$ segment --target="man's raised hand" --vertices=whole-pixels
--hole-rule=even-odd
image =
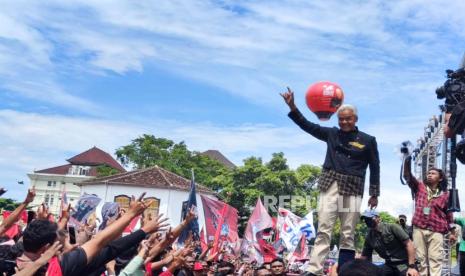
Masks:
[[[281,93],[280,94],[283,98],[284,100],[291,110],[292,111],[296,109],[296,106],[294,102],[294,94],[292,90],[288,87],[287,88],[287,92]]]
[[[24,201],[25,204],[27,204],[31,203],[34,199],[36,195],[36,193],[35,186],[34,186],[30,189],[29,189],[26,197]]]
[[[163,214],[161,214],[156,216],[151,220],[147,220],[142,228],[143,231],[150,234],[156,232],[160,230],[163,230],[163,228],[169,226],[169,223],[165,222],[169,219],[167,218],[162,218]]]
[[[134,217],[135,217],[142,214],[146,208],[147,209],[153,202],[153,200],[144,201],[143,199],[146,193],[145,192],[141,194],[137,200],[136,200],[134,196],[131,197],[131,201],[130,204],[127,215],[128,214]]]

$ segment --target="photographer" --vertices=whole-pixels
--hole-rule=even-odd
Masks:
[[[419,271],[421,275],[430,275],[432,276],[441,275],[443,258],[442,253],[444,235],[453,230],[453,219],[452,212],[447,212],[449,192],[441,190],[440,183],[446,181],[442,170],[435,168],[429,169],[425,182],[419,181],[411,174],[411,156],[407,156],[404,160],[404,167],[403,175],[414,195],[415,201],[415,209],[412,221],[413,227],[413,241],[416,249],[417,257],[420,262]],[[456,240],[455,234],[451,232],[450,239],[452,242]]]

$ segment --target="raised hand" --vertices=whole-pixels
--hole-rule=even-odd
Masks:
[[[294,94],[292,90],[288,87],[287,88],[287,92],[281,93],[280,94],[283,98],[285,102],[289,107],[291,110],[295,110],[296,108],[296,106],[294,100]]]
[[[59,241],[57,241],[52,245],[42,254],[40,258],[44,260],[46,262],[51,259],[51,258],[59,253],[62,247],[62,243],[61,245]]]
[[[71,207],[71,204],[68,204],[67,208],[63,208],[61,212],[60,220],[64,219],[69,220],[70,216],[70,214],[71,210],[75,210],[73,209],[75,208]]]
[[[162,218],[163,214],[161,214],[156,216],[151,220],[146,220],[142,229],[145,233],[149,233],[150,234],[156,232],[160,230],[163,230],[163,228],[169,226],[169,223],[165,222],[169,219],[167,218]]]
[[[42,203],[39,207],[37,213],[37,219],[41,219],[45,220],[49,219],[49,218],[51,214],[49,212],[49,207],[44,204],[46,203]]]
[[[197,213],[196,215],[195,208],[197,207],[193,206],[192,206],[189,211],[186,215],[185,220],[189,223],[195,219],[196,217],[197,219]]]
[[[144,201],[143,199],[146,193],[145,192],[141,194],[142,195],[136,200],[134,196],[131,197],[131,200],[129,208],[127,212],[127,214],[132,215],[130,216],[135,217],[142,214],[145,210],[146,209],[152,204],[153,200]]]
[[[31,203],[34,199],[36,195],[36,193],[35,186],[34,186],[30,189],[29,189],[26,197],[24,201],[25,204],[27,204]]]

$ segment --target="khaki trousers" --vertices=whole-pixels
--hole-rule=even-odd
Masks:
[[[354,237],[355,227],[360,218],[360,209],[362,197],[360,196],[350,196],[340,195],[338,192],[338,186],[336,181],[334,181],[327,191],[320,193],[318,212],[318,229],[314,246],[311,254],[309,266],[306,270],[317,275],[322,275],[324,262],[330,250],[331,234],[337,218],[339,218],[341,223],[341,232],[339,246],[340,248],[354,250]]]
[[[421,276],[439,276],[441,275],[443,256],[443,234],[431,231],[426,229],[422,229],[414,227],[413,234],[413,240],[416,251],[416,257],[420,263],[419,267],[419,272]]]

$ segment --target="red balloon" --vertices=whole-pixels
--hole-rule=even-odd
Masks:
[[[337,110],[342,104],[344,98],[344,94],[340,86],[335,83],[330,82],[326,81],[322,81],[314,84],[310,86],[306,93],[306,101],[307,105],[312,112],[315,113],[319,120],[325,121],[330,119],[330,118]]]

